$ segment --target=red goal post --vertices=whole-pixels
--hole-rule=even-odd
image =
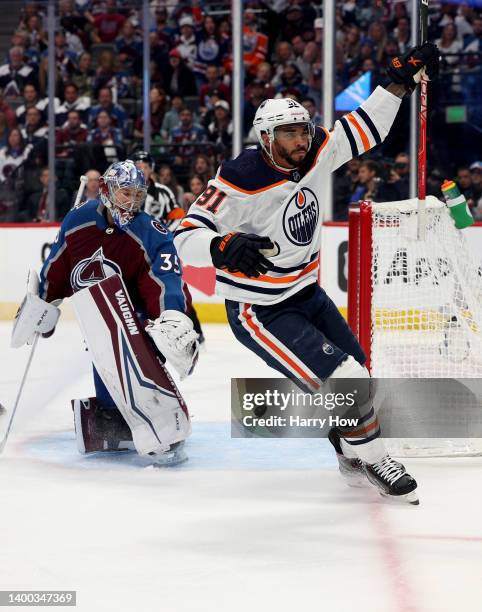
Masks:
[[[357,337],[367,357],[366,367],[370,370],[371,360],[371,298],[372,294],[371,277],[372,245],[372,215],[370,201],[364,201],[357,205],[352,205],[349,210],[348,287],[347,301],[348,305],[348,324]]]
[[[376,203],[366,201],[351,207],[349,214],[348,275],[348,321],[367,357],[367,367],[374,378],[407,379],[406,383],[393,381],[393,394],[386,405],[407,422],[414,424],[412,437],[389,440],[393,454],[422,456],[482,454],[482,264],[476,260],[468,247],[463,231],[457,230],[445,204],[429,195],[426,200],[426,231],[422,240],[417,236],[418,220],[417,199],[396,202]],[[435,386],[440,394],[440,401],[426,411],[427,403],[417,404],[410,392],[423,388],[423,382],[415,379],[441,379]],[[437,423],[444,420],[448,423],[447,438],[433,437]]]

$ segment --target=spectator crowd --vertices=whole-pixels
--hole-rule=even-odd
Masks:
[[[72,205],[80,174],[98,177],[112,161],[124,158],[141,148],[145,126],[142,109],[143,75],[142,3],[134,0],[58,0],[56,16],[55,47],[56,84],[54,101],[47,98],[47,19],[45,2],[18,2],[22,9],[0,72],[0,221],[45,220],[48,178],[46,170],[49,104],[53,104],[55,117],[57,218],[61,219]],[[151,0],[150,57],[150,124],[156,180],[170,188],[180,206],[187,208],[204,189],[220,162],[231,157],[233,130],[232,113],[232,26],[230,2]],[[482,10],[473,4],[435,2],[430,3],[429,39],[437,43],[443,58],[440,82],[430,85],[429,160],[428,191],[440,197],[440,185],[445,177],[455,178],[475,214],[482,219],[482,157],[476,143],[482,129]],[[255,143],[252,122],[258,106],[269,97],[292,97],[304,105],[315,123],[321,123],[322,45],[324,25],[319,3],[302,0],[247,1],[244,5],[243,55],[245,75],[243,120],[245,144]],[[411,46],[411,2],[403,0],[345,0],[336,2],[335,88],[338,94],[369,72],[372,88],[385,82],[384,68],[391,59]],[[381,201],[409,197],[408,104],[405,100],[389,139],[370,154],[345,165],[335,174],[335,219],[346,219],[349,202],[370,198]],[[466,109],[463,124],[448,121],[450,107]]]

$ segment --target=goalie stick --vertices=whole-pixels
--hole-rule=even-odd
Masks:
[[[77,208],[79,205],[81,200],[88,180],[87,176],[83,175],[80,178],[80,183],[79,187],[73,207],[73,208]]]
[[[422,73],[420,84],[420,101],[419,122],[420,126],[419,137],[418,162],[418,211],[417,236],[418,240],[423,240],[425,236],[426,224],[426,163],[427,153],[426,149],[427,131],[427,77]],[[428,0],[420,0],[420,38],[419,45],[427,41],[428,19]]]
[[[22,393],[23,389],[30,367],[40,334],[36,333],[33,341],[31,350],[20,385],[15,401],[7,426],[5,433],[0,443],[0,453],[2,453],[5,447],[17,409]]]

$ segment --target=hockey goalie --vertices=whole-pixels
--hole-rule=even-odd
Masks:
[[[182,446],[191,429],[187,406],[164,364],[166,360],[182,379],[192,372],[198,356],[198,336],[185,312],[185,299],[182,288],[180,264],[170,234],[163,225],[141,210],[147,191],[144,175],[131,160],[112,164],[101,178],[99,199],[90,200],[68,213],[38,279],[36,273],[30,273],[27,294],[16,317],[11,346],[22,346],[37,333],[48,335],[53,333],[60,312],[57,307],[62,299],[72,296],[75,311],[93,362],[96,397],[72,401],[78,449],[83,453],[136,449],[140,455],[152,456],[154,463],[165,465],[177,463],[185,459]]]

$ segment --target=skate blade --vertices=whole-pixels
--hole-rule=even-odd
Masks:
[[[379,491],[381,496],[395,503],[408,503],[411,505],[419,505],[420,503],[417,493],[413,491],[404,495],[395,496],[393,495],[389,495],[385,492]]]
[[[353,476],[349,476],[342,474],[342,476],[348,486],[352,488],[369,488],[371,485],[367,478],[362,476],[360,477]]]
[[[354,488],[366,488],[371,486],[370,482],[364,473],[351,472],[339,469],[339,471],[347,486]]]
[[[178,465],[187,461],[188,457],[185,451],[181,449],[177,450],[169,451],[157,457],[155,461],[152,465],[155,468],[172,467]]]
[[[356,480],[347,480],[346,483],[350,488],[367,488],[369,487],[369,483]]]

